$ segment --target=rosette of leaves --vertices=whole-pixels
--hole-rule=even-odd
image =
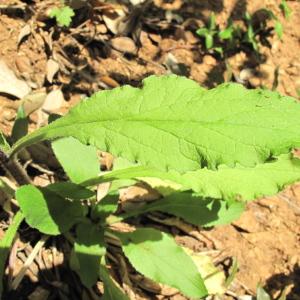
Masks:
[[[104,299],[128,299],[111,277],[105,259],[108,247],[112,240],[121,248],[135,270],[154,281],[174,287],[188,297],[198,299],[208,294],[204,279],[192,259],[169,235],[152,228],[137,228],[130,232],[117,232],[111,224],[152,212],[158,211],[179,217],[192,224],[199,226],[214,226],[229,223],[242,213],[245,201],[276,193],[286,185],[300,180],[300,160],[291,154],[291,150],[300,146],[300,106],[295,99],[265,90],[248,90],[239,84],[227,83],[210,90],[203,89],[195,82],[186,78],[174,76],[151,77],[145,79],[141,88],[125,86],[108,91],[102,91],[83,101],[67,114],[48,125],[18,140],[7,153],[12,158],[21,150],[35,143],[51,140],[54,153],[69,177],[69,181],[54,183],[42,188],[31,185],[21,186],[16,192],[16,198],[19,204],[21,213],[28,225],[47,235],[71,234],[73,238],[73,251],[71,265],[78,272],[83,284],[89,287],[95,284],[99,278],[104,282]],[[138,181],[144,181],[161,192],[162,198],[127,212],[118,211],[118,189]],[[126,159],[129,163],[107,172],[99,172],[97,150],[110,152],[116,157]],[[96,200],[94,187],[105,182],[113,183],[106,196],[100,201]]]

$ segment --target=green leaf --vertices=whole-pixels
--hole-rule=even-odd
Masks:
[[[226,280],[225,285],[228,288],[231,284],[233,281],[237,273],[239,268],[238,261],[236,258],[233,258],[232,266],[231,267],[229,271],[229,275]]]
[[[97,149],[92,146],[88,146],[81,143],[76,139],[71,137],[61,139],[57,140],[52,143],[52,147],[55,154],[60,163],[71,180],[76,183],[79,183],[86,180],[98,175],[100,171],[100,166],[99,161],[97,155]]]
[[[87,186],[118,179],[131,179],[133,178],[141,180],[146,179],[145,181],[151,185],[148,177],[154,178],[158,178],[180,184],[183,190],[192,190],[204,197],[229,200],[231,199],[250,200],[260,197],[275,194],[287,185],[300,180],[300,160],[289,155],[281,155],[276,160],[263,164],[259,164],[252,168],[246,168],[238,165],[234,168],[230,168],[224,165],[219,166],[219,170],[209,170],[205,168],[200,170],[180,174],[174,171],[164,172],[151,168],[139,166],[134,166],[130,168],[120,170],[112,171],[90,180],[83,184]]]
[[[275,23],[275,31],[277,35],[279,38],[280,39],[282,39],[283,33],[283,27],[282,23],[277,20]]]
[[[211,34],[207,34],[205,37],[205,43],[206,49],[210,49],[212,48],[214,43],[213,39],[213,35]]]
[[[218,33],[219,38],[223,40],[231,39],[233,36],[234,28],[231,24],[231,26],[229,26],[223,30]]]
[[[256,299],[259,300],[271,300],[271,298],[264,289],[260,286],[258,286],[257,289],[257,295]]]
[[[202,37],[205,37],[208,33],[209,35],[209,30],[207,28],[203,27],[204,28],[200,28],[196,31],[196,35],[197,34]]]
[[[283,12],[286,19],[289,19],[292,13],[292,10],[287,3],[286,0],[282,0],[279,6],[282,11]]]
[[[191,258],[187,255],[181,247],[177,245],[173,239],[169,235],[153,229],[147,228],[142,228],[130,233],[117,233],[122,242],[123,251],[136,270],[151,279],[157,282],[169,285],[178,289],[187,296],[197,298],[204,297],[207,293],[203,280]]]
[[[25,112],[23,104],[21,105],[20,105],[17,112],[16,119],[13,126],[11,135],[13,142],[15,142],[21,138],[27,135],[28,131],[28,118]]]
[[[10,152],[11,148],[5,137],[1,131],[0,129],[0,151],[2,151],[6,154],[8,154]]]
[[[14,217],[12,222],[9,227],[5,233],[4,237],[1,239],[0,244],[0,298],[1,298],[3,290],[3,278],[5,269],[6,261],[8,257],[9,252],[16,234],[19,227],[24,218],[23,214],[19,210]]]
[[[182,176],[181,184],[187,188],[189,188],[206,197],[210,197],[220,199],[233,199],[237,198],[241,200],[249,200],[268,195],[272,195],[283,189],[287,185],[300,180],[300,160],[296,158],[292,159],[289,155],[282,155],[276,160],[263,164],[259,164],[252,168],[246,168],[239,165],[234,168],[230,168],[223,165],[216,171],[204,169],[187,173]]]
[[[104,284],[104,294],[101,299],[104,300],[115,300],[113,299],[120,300],[130,300],[115,283],[110,276],[109,272],[108,271],[105,266],[101,265],[100,266],[100,276]]]
[[[88,100],[82,102],[63,117],[17,142],[13,149],[13,153],[28,145],[42,140],[70,136],[78,138],[82,143],[94,145],[100,149],[136,162],[160,169],[174,169],[180,172],[195,170],[202,166],[213,168],[221,164],[232,166],[239,163],[245,166],[252,167],[282,153],[286,153],[294,147],[300,147],[300,106],[294,98],[281,96],[277,93],[263,90],[248,90],[238,84],[223,84],[211,90],[205,90],[199,87],[197,83],[186,78],[174,76],[155,77],[151,76],[144,81],[144,87],[140,89],[127,86],[97,93]]]
[[[210,30],[214,30],[216,27],[216,18],[214,13],[213,13],[210,15],[209,22],[208,26]]]
[[[45,188],[39,189],[31,185],[25,185],[16,190],[16,198],[25,217],[26,222],[33,228],[37,228],[40,232],[51,235],[57,235],[67,231],[77,222],[82,219],[86,212],[85,207],[83,207],[79,201],[70,201],[63,198],[56,193]]]
[[[52,9],[49,16],[52,18],[55,18],[57,22],[60,26],[64,26],[69,27],[72,21],[72,17],[75,16],[74,10],[68,6],[65,6],[60,8],[56,7]]]
[[[86,224],[79,224],[76,229],[77,238],[75,239],[74,250],[79,266],[78,274],[82,282],[85,286],[89,288],[97,282],[99,274],[99,268],[101,260],[101,257],[105,255],[106,250],[104,244],[104,233],[98,229],[95,225],[90,223]]]
[[[76,184],[69,182],[56,182],[58,183],[54,183],[47,186],[47,189],[57,194],[63,198],[66,198],[74,200],[81,200],[88,199],[95,196],[95,192],[92,191],[86,188]]]
[[[188,192],[176,193],[162,199],[153,202],[123,216],[127,218],[130,217],[153,211],[162,211],[179,217],[187,221],[192,224],[199,226],[212,226],[228,224],[239,218],[245,207],[244,203],[238,202],[234,202],[229,207],[225,201],[203,199],[203,198]],[[122,218],[123,215],[118,216]]]
[[[104,223],[105,219],[110,215],[114,213],[117,209],[118,205],[119,196],[117,193],[116,195],[112,194],[109,194],[99,202],[93,208],[91,215],[92,219],[100,219],[101,223]]]

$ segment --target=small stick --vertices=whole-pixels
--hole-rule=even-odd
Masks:
[[[43,236],[40,241],[36,244],[31,253],[28,257],[26,261],[18,274],[13,281],[11,287],[14,291],[15,290],[17,289],[30,265],[31,265],[34,260],[36,256],[47,240],[48,238],[48,236]]]

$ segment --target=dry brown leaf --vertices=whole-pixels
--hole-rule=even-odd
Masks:
[[[47,113],[52,113],[59,109],[63,105],[65,101],[64,96],[61,90],[59,89],[51,91],[49,94],[48,94],[42,107],[42,110]]]
[[[137,53],[137,49],[135,44],[133,40],[131,38],[127,37],[116,37],[111,40],[111,45],[114,49],[124,53],[135,54]]]
[[[20,31],[17,42],[18,47],[20,44],[23,40],[23,39],[31,34],[31,26],[28,24],[26,24]]]
[[[43,90],[38,90],[40,91],[35,91],[26,96],[22,101],[24,110],[26,115],[28,116],[29,115],[40,108],[41,108],[45,101],[47,95],[45,91]]]
[[[124,18],[125,16],[125,14],[123,10],[119,8],[116,8],[113,13],[108,13],[104,12],[102,18],[103,16],[103,20],[107,28],[114,34],[120,33],[119,32],[119,28],[120,24]]]
[[[59,90],[54,90],[52,91],[47,95],[45,100],[41,108],[38,113],[38,126],[40,126],[46,124],[49,114],[58,112],[58,111],[64,103],[65,101],[62,91],[58,89]]]
[[[154,0],[154,4],[159,7],[166,10],[176,10],[180,9],[183,3],[183,1],[181,0],[175,0],[170,3],[170,1],[162,0]]]
[[[46,72],[46,76],[49,83],[52,83],[53,81],[54,76],[56,75],[60,68],[58,62],[52,59],[50,59],[47,61]]]
[[[26,82],[17,78],[13,71],[9,68],[5,62],[1,60],[0,63],[0,93],[5,93],[16,97],[21,99],[30,93],[31,89]]]

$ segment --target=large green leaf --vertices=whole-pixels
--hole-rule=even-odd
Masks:
[[[57,140],[52,143],[52,147],[55,154],[65,171],[71,180],[76,183],[79,183],[93,177],[97,176],[100,172],[100,165],[99,161],[97,157],[97,152],[96,148],[92,146],[88,146],[81,143],[76,139],[71,137],[61,139]]]
[[[222,164],[217,170],[210,170],[206,168],[181,174],[175,171],[164,172],[153,168],[140,166],[134,166],[129,168],[109,172],[100,176],[90,179],[82,184],[87,186],[111,180],[122,179],[129,179],[133,178],[142,180],[146,177],[146,182],[151,185],[149,178],[159,178],[180,184],[182,190],[192,190],[201,196],[222,199],[228,199],[251,200],[263,196],[275,194],[287,185],[300,180],[300,160],[284,154],[272,161],[263,164],[259,164],[252,168],[238,165],[233,169]]]
[[[281,155],[278,159],[267,163],[257,165],[253,168],[246,168],[239,165],[234,168],[230,168],[223,165],[216,171],[205,169],[198,170],[193,172],[189,172],[183,175],[181,183],[184,187],[189,188],[206,197],[209,197],[221,199],[232,199],[237,198],[241,200],[251,200],[263,196],[275,194],[287,185],[300,180],[300,160],[296,158],[292,159],[289,155]]]
[[[200,226],[214,226],[227,224],[239,218],[245,207],[244,203],[240,202],[235,202],[228,206],[225,201],[213,200],[206,200],[198,196],[188,192],[176,193],[143,206],[130,213],[118,216],[115,220],[118,218],[122,219],[154,211],[162,211],[182,218],[192,224]]]
[[[33,228],[37,228],[40,232],[51,235],[57,235],[67,231],[85,215],[86,211],[79,201],[70,201],[63,198],[58,194],[45,188],[39,189],[31,185],[25,185],[16,190],[16,198],[25,217],[26,222]]]
[[[20,225],[24,218],[24,216],[20,210],[14,217],[12,222],[8,229],[5,233],[4,237],[1,239],[0,244],[0,300],[2,295],[3,289],[3,279],[5,268],[6,261],[12,244],[18,229]]]
[[[75,241],[74,247],[74,251],[77,259],[79,268],[77,270],[82,282],[85,286],[90,287],[96,283],[98,279],[99,274],[99,270],[101,258],[106,252],[104,244],[104,235],[103,231],[101,231],[94,225],[90,223],[85,224],[79,224],[76,229],[76,233],[77,237]]]
[[[214,168],[220,164],[233,166],[237,163],[247,166],[253,166],[258,163],[264,162],[272,156],[288,152],[291,148],[300,146],[300,105],[293,98],[281,96],[277,93],[263,90],[248,90],[238,84],[224,84],[210,90],[203,90],[197,83],[186,78],[174,76],[168,76],[158,77],[152,76],[144,80],[143,88],[135,88],[127,86],[97,93],[88,100],[82,102],[65,116],[57,120],[46,127],[42,128],[22,139],[14,146],[13,153],[30,144],[47,139],[52,139],[69,136],[79,139],[82,143],[94,145],[98,148],[128,159],[160,169],[173,169],[181,172],[198,169],[200,165]]]
[[[104,284],[104,294],[102,298],[100,299],[105,300],[129,300],[129,299],[115,283],[112,279],[108,271],[105,266],[101,265],[99,270],[100,276]]]
[[[192,260],[184,251],[181,247],[177,245],[173,239],[169,235],[153,229],[147,228],[142,228],[130,233],[119,233],[118,235],[121,239],[124,252],[135,269],[147,277],[157,282],[169,285],[178,289],[187,296],[190,297],[199,298],[208,294],[202,278]]]

